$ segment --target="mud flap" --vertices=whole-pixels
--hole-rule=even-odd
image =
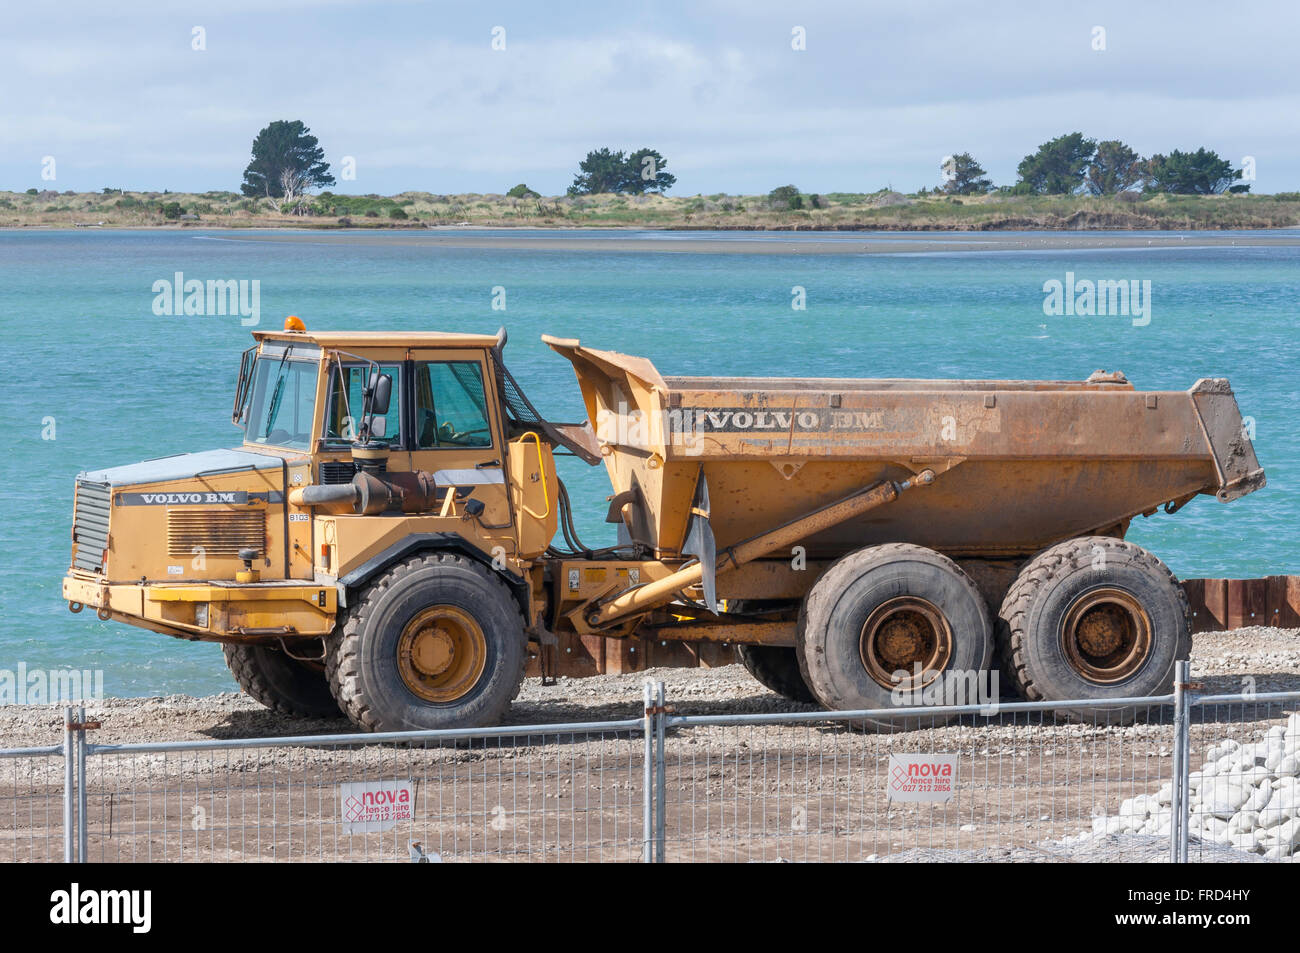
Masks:
[[[715,579],[716,571],[716,544],[709,520],[710,508],[707,481],[701,471],[697,484],[696,492],[691,510],[692,516],[682,551],[686,555],[695,556],[700,562],[702,569],[701,585],[704,593],[704,602],[711,612],[718,614]]]

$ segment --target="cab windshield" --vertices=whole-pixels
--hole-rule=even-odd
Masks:
[[[314,359],[295,358],[292,350],[287,349],[283,355],[270,356],[266,353],[259,355],[253,366],[247,399],[239,424],[245,428],[245,443],[307,450],[310,446],[314,419],[318,362]]]

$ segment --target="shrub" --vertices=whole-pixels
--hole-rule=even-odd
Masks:
[[[803,205],[802,197],[797,187],[793,185],[787,185],[773,189],[768,196],[769,206],[774,209],[801,209]]]
[[[397,207],[390,210],[389,214],[389,218],[393,220],[405,220],[409,218],[407,214],[401,207]]]

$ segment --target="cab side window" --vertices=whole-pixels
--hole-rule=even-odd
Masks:
[[[487,448],[493,444],[481,365],[472,361],[447,361],[443,362],[420,362],[415,365],[415,429],[418,449],[465,447]]]
[[[325,438],[330,443],[350,442],[355,439],[360,426],[363,403],[363,392],[370,369],[368,365],[343,365],[341,379],[339,365],[331,366],[331,385],[329,391]],[[394,446],[401,446],[400,415],[400,365],[380,364],[380,372],[392,378],[392,397],[388,412],[385,416],[385,435],[383,441]]]

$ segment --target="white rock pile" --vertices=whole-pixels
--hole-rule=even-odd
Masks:
[[[1300,854],[1300,713],[1292,713],[1285,724],[1271,727],[1261,741],[1243,745],[1228,738],[1208,747],[1200,770],[1189,773],[1190,805],[1189,831],[1192,838],[1280,860]],[[1172,783],[1166,783],[1154,794],[1139,795],[1122,802],[1118,815],[1094,818],[1093,835],[1140,834],[1169,835],[1171,823]]]

